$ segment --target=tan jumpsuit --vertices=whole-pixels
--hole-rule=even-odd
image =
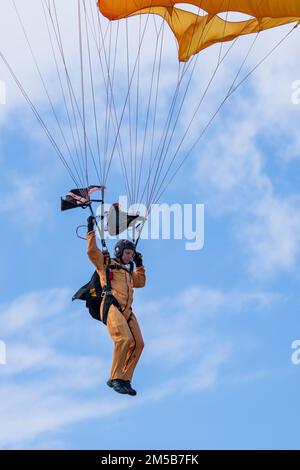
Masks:
[[[112,305],[109,310],[107,321],[107,327],[114,344],[114,349],[110,379],[132,380],[133,373],[138,362],[144,347],[144,343],[137,319],[132,311],[133,293],[133,288],[140,288],[145,286],[146,279],[144,267],[140,266],[131,274],[124,269],[112,271],[113,277],[111,281],[112,293],[119,303],[122,309],[122,312]],[[99,275],[102,286],[106,285],[106,279],[104,263],[104,258],[102,252],[98,247],[96,242],[95,231],[87,233],[87,253],[89,258],[94,265]],[[111,264],[120,264],[117,261],[111,260]],[[103,306],[102,304],[100,313],[102,319],[102,310]]]

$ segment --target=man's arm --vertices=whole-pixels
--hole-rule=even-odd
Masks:
[[[90,230],[87,234],[87,254],[90,260],[96,268],[97,270],[101,270],[104,266],[104,258],[101,250],[98,248],[96,240],[95,232]]]
[[[142,256],[141,254],[137,252],[134,257],[134,261],[136,265],[136,270],[132,273],[133,283],[133,287],[136,288],[141,288],[145,286],[146,282],[146,277],[145,270],[143,265]]]
[[[145,286],[146,282],[146,277],[145,270],[143,266],[140,267],[139,267],[132,273],[133,281],[133,287],[136,288],[141,288]]]

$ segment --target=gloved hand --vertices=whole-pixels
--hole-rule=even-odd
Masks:
[[[94,231],[94,226],[96,221],[95,216],[94,218],[91,214],[91,216],[89,216],[87,220],[88,226],[88,232],[90,232]]]
[[[143,265],[143,263],[142,254],[138,252],[136,252],[134,256],[133,260],[136,265],[136,267],[144,266]]]

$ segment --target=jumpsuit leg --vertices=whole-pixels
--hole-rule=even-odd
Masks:
[[[107,327],[110,335],[114,343],[114,347],[112,365],[110,376],[110,380],[118,379],[127,380],[125,376],[123,371],[126,360],[128,356],[128,352],[130,348],[134,343],[134,339],[131,332],[126,319],[122,313],[114,306],[112,305],[109,310],[107,321]]]
[[[131,318],[128,324],[129,329],[134,340],[129,349],[126,359],[124,371],[124,380],[132,380],[133,374],[141,355],[144,348],[144,343],[142,335],[137,319],[132,312]]]

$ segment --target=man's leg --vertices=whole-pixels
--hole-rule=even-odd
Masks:
[[[128,326],[132,337],[134,341],[133,342],[130,347],[126,358],[125,367],[123,371],[124,379],[131,381],[134,371],[142,353],[144,347],[144,343],[142,335],[137,319],[133,313],[132,313],[130,321],[128,322]]]
[[[122,313],[114,306],[111,306],[109,310],[107,321],[107,326],[109,333],[112,338],[114,343],[114,347],[112,365],[110,376],[110,380],[120,379],[127,380],[125,376],[123,371],[125,362],[128,356],[128,352],[130,348],[134,342],[133,337],[129,328],[126,320]]]

